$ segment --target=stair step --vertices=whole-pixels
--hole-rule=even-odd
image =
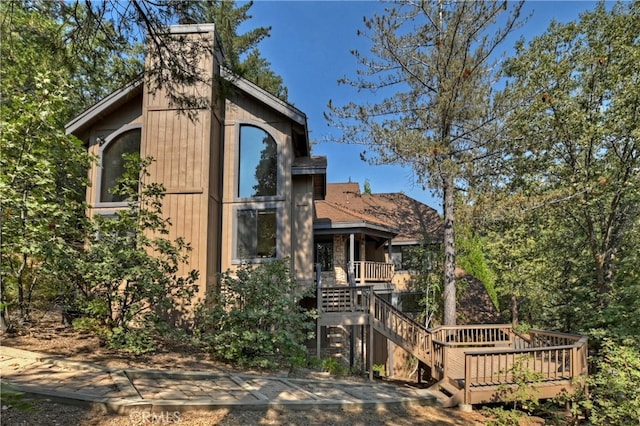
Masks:
[[[442,404],[446,403],[446,401],[448,401],[450,397],[447,395],[438,390],[435,390],[429,389],[430,393],[435,396],[439,403]]]
[[[439,383],[439,387],[447,394],[452,395],[456,394],[460,389],[451,383],[447,381],[443,381]]]

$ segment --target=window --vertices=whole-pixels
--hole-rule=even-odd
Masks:
[[[237,228],[236,243],[236,259],[249,259],[272,258],[276,257],[277,232],[276,209],[266,209],[262,210],[237,210],[236,217]]]
[[[244,125],[240,127],[240,137],[238,183],[238,198],[249,198],[271,196],[277,195],[278,170],[277,145],[274,139],[265,131],[255,126]]]
[[[321,241],[316,243],[316,263],[321,265],[322,271],[333,271],[334,267],[333,258],[333,241]]]
[[[101,159],[101,164],[100,193],[99,198],[100,202],[121,202],[125,201],[125,196],[117,194],[112,194],[111,191],[116,185],[118,180],[124,175],[125,169],[125,163],[123,159],[123,154],[140,153],[141,128],[137,128],[120,134],[110,141],[103,149]]]
[[[391,258],[396,270],[399,271],[420,270],[419,246],[393,246],[392,250]]]
[[[409,245],[402,245],[398,246],[392,246],[391,260],[395,267],[395,271],[433,271],[432,259],[434,255],[434,250],[437,250],[437,247],[431,246]]]

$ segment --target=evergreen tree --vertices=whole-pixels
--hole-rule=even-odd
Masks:
[[[211,22],[215,23],[225,54],[225,65],[235,74],[245,78],[283,100],[287,101],[287,90],[281,77],[275,74],[270,68],[270,64],[260,53],[257,47],[262,40],[270,35],[271,27],[259,27],[242,34],[238,34],[238,29],[240,25],[251,18],[249,11],[253,4],[252,0],[240,6],[236,6],[236,1],[209,0],[202,2],[192,2],[184,12],[182,20],[186,22],[195,22],[200,23]]]
[[[367,159],[376,164],[394,163],[412,165],[418,182],[439,192],[443,198],[444,214],[444,323],[453,326],[456,321],[455,252],[454,231],[455,189],[465,186],[465,177],[473,174],[474,161],[491,154],[493,144],[498,140],[495,125],[501,117],[501,110],[492,97],[491,88],[494,79],[492,61],[498,47],[517,24],[522,3],[515,3],[502,21],[502,15],[509,8],[507,2],[481,2],[409,1],[386,8],[386,13],[365,20],[366,31],[361,33],[372,40],[372,58],[358,52],[353,52],[362,66],[357,78],[340,81],[358,89],[376,92],[376,103],[353,102],[341,107],[330,105],[330,123],[343,130],[342,142],[367,145],[373,153]],[[500,17],[502,25],[496,23]]]

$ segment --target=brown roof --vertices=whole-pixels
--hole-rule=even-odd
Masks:
[[[460,297],[457,300],[457,321],[461,324],[494,324],[502,322],[500,314],[491,299],[483,283],[460,268],[456,268],[456,277],[459,287],[463,289],[460,293]]]
[[[335,223],[367,224],[376,225],[382,228],[386,228],[392,232],[396,231],[393,224],[386,222],[375,217],[351,210],[341,205],[324,200],[319,200],[315,202],[315,215],[314,222],[320,222],[325,221]]]
[[[442,221],[436,210],[402,193],[368,194],[361,194],[358,183],[348,182],[350,183],[335,183],[327,184],[327,192],[325,201],[316,201],[316,208],[318,218],[325,217],[336,222],[347,221],[346,215],[365,217],[368,222],[384,224],[398,230],[393,242],[412,242],[425,240],[442,241]],[[339,211],[337,207],[343,208]]]

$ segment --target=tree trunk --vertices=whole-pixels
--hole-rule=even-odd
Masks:
[[[444,215],[444,288],[443,294],[444,302],[444,325],[449,326],[456,325],[456,287],[455,270],[456,268],[454,230],[454,187],[453,178],[448,175],[443,178],[444,207],[443,205]]]
[[[517,327],[519,323],[519,317],[518,302],[517,298],[515,294],[511,294],[511,309],[512,325],[513,327]]]

